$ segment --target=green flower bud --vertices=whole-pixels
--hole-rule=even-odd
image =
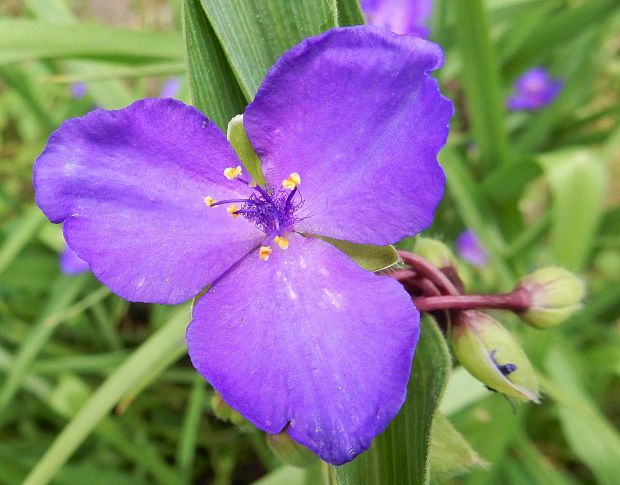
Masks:
[[[267,443],[274,453],[285,463],[293,466],[306,468],[318,463],[319,459],[307,448],[293,440],[286,431],[276,434],[267,434]]]
[[[246,426],[247,422],[243,416],[229,406],[223,399],[219,393],[215,392],[211,399],[211,405],[214,413],[217,418],[223,421],[229,422],[235,425],[240,426]]]
[[[526,355],[514,338],[506,329],[490,316],[481,312],[472,311],[462,311],[457,314],[451,337],[455,356],[463,366],[475,377],[491,389],[522,400],[539,402],[537,377]]]
[[[546,328],[560,324],[582,307],[582,301],[585,295],[585,286],[583,281],[576,275],[560,267],[546,267],[537,270],[521,279],[518,286],[528,292],[530,299],[530,309],[519,315],[527,323],[538,328]]]
[[[418,236],[416,239],[415,253],[428,261],[429,263],[438,268],[457,268],[457,262],[452,252],[446,244],[436,239],[429,238]]]

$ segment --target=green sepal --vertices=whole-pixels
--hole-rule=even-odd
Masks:
[[[464,473],[476,468],[481,468],[487,465],[461,434],[454,427],[450,422],[447,417],[439,412],[436,412],[432,422],[431,433],[431,441],[429,454],[429,458],[431,474],[431,481],[434,483],[442,483],[446,480],[457,475]]]
[[[237,115],[230,120],[227,131],[227,137],[229,141],[243,165],[254,181],[261,185],[265,185],[265,179],[262,172],[261,165],[261,160],[255,152],[251,143],[247,136],[243,123],[243,115]]]
[[[305,236],[318,238],[334,246],[346,254],[357,263],[360,267],[373,272],[379,272],[391,268],[401,261],[395,248],[390,245],[382,246],[367,244],[358,244],[338,239],[308,234],[304,234]]]
[[[307,448],[293,440],[286,431],[276,434],[266,434],[266,440],[269,447],[283,463],[297,467],[306,468],[320,464],[319,458]]]

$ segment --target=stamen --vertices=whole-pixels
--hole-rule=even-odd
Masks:
[[[229,167],[224,170],[224,174],[227,179],[232,180],[240,176],[242,172],[242,170],[241,166],[236,166],[238,167]]]
[[[212,199],[212,203],[210,205],[205,198],[205,202],[211,207],[217,206],[225,204],[238,203],[251,204],[256,205],[260,202],[250,199],[230,199],[226,200],[216,201]]]
[[[281,249],[287,249],[289,246],[289,242],[287,239],[287,238],[280,236],[276,236],[275,238],[274,236],[274,241],[280,248]]]
[[[287,198],[285,204],[285,211],[288,211],[292,200],[297,190],[296,186],[290,193]]]
[[[272,248],[268,246],[261,246],[259,250],[259,259],[260,259],[267,262],[272,252]]]
[[[232,206],[227,207],[227,212],[235,219],[237,218],[239,214],[238,215],[239,207],[235,204],[230,205]]]
[[[213,198],[209,196],[208,196],[204,198],[204,200],[205,204],[209,207],[213,207],[214,203],[215,205],[217,201]]]
[[[289,177],[282,182],[282,186],[287,189],[292,190],[296,188],[301,183],[301,179],[298,173],[294,172],[289,175]]]

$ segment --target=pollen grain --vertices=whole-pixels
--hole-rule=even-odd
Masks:
[[[275,236],[274,238],[274,242],[278,245],[280,249],[287,249],[289,246],[289,242],[287,238],[280,236]]]
[[[232,180],[233,180],[241,175],[242,171],[241,165],[236,167],[229,167],[224,170],[224,174],[227,179]]]
[[[291,190],[295,189],[297,186],[301,184],[301,179],[298,173],[296,172],[292,172],[287,179],[283,180],[282,185],[285,188]]]
[[[233,204],[228,207],[227,208],[227,212],[235,219],[237,218],[239,214],[236,212],[240,209],[239,208],[236,204]]]
[[[268,246],[261,246],[259,250],[259,259],[263,260],[264,261],[268,261],[270,256],[272,252],[272,248]]]

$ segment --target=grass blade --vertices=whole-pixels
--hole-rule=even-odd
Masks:
[[[244,94],[248,101],[252,100],[267,71],[282,54],[305,38],[318,34],[337,25],[336,11],[330,3],[323,0],[292,1],[288,0],[201,0],[203,8],[226,54]]]
[[[106,416],[127,391],[156,365],[162,358],[184,345],[184,334],[188,319],[187,307],[180,307],[166,324],[154,334],[121,365],[110,376],[95,392],[59,435],[51,446],[29,474],[23,485],[42,485],[49,482],[77,448],[88,436],[99,422]]]

